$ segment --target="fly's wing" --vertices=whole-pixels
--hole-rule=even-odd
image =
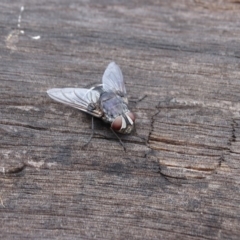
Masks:
[[[81,110],[82,111],[86,112],[96,117],[101,117],[103,113],[102,112],[98,105],[98,101],[100,96],[99,92],[90,89],[78,88],[52,88],[54,89],[49,89],[47,92],[50,97],[55,100],[62,103]]]
[[[103,88],[106,91],[112,91],[121,96],[121,97],[125,97],[126,95],[126,90],[125,85],[123,80],[123,76],[121,70],[118,65],[114,62],[111,62],[106,69],[104,73],[102,78]]]

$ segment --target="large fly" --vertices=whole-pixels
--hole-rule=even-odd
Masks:
[[[112,130],[120,133],[127,134],[131,133],[134,128],[135,117],[133,113],[128,109],[128,103],[127,94],[121,70],[118,65],[113,62],[111,62],[107,67],[103,75],[102,80],[102,84],[96,86],[89,89],[83,88],[54,88],[47,91],[48,95],[53,99],[57,101],[75,108],[88,113],[95,117],[100,118],[105,122],[110,124]],[[92,122],[92,130],[93,128],[93,120]],[[123,145],[120,139],[119,139],[122,145]]]

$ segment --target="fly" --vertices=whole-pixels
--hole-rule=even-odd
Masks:
[[[109,123],[113,132],[117,132],[125,134],[129,134],[133,131],[134,127],[135,119],[135,115],[129,110],[128,103],[127,94],[121,70],[117,64],[112,61],[107,67],[103,75],[102,80],[102,84],[96,86],[89,89],[83,88],[57,88],[49,89],[47,92],[50,97],[55,100],[62,103],[78,109],[91,115],[98,118],[101,118],[104,122]],[[92,123],[92,129],[94,132],[93,125],[93,120]],[[121,140],[118,138],[122,144]]]

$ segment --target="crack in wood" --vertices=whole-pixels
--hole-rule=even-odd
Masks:
[[[236,142],[236,130],[235,130],[237,126],[238,128],[238,124],[235,119],[232,119],[231,128],[232,126],[232,135],[230,139],[229,140],[229,145],[232,145],[233,142]]]
[[[23,172],[27,166],[25,163],[23,165],[13,168],[6,170],[5,168],[4,173],[4,175],[10,174],[9,175],[15,174],[19,174]]]
[[[150,128],[151,126],[147,140],[148,145],[151,137],[151,135],[154,130],[154,126],[155,118],[160,112],[159,108],[160,102],[159,100],[159,103],[154,107],[158,110],[157,111],[156,113],[152,115],[151,119]],[[151,149],[152,149],[150,146],[148,147]]]
[[[224,155],[222,154],[219,159],[218,167],[219,169],[222,165],[222,161],[223,163],[225,160]],[[216,167],[216,169],[217,169],[217,168]]]
[[[15,126],[18,127],[22,127],[31,129],[43,131],[47,131],[49,129],[42,127],[38,127],[27,124],[22,123],[18,122],[14,122],[14,123],[2,121],[1,123],[0,121],[0,125],[12,126],[15,127]]]
[[[224,148],[226,147],[219,147],[211,146],[203,144],[195,144],[183,141],[176,141],[167,139],[163,139],[151,137],[151,141],[152,140],[156,142],[166,143],[169,144],[179,146],[186,146],[191,147],[189,146],[196,147],[201,147],[206,149],[217,150],[229,150],[229,148],[228,147]],[[157,148],[156,150],[158,150]]]
[[[155,150],[151,147],[149,143],[151,136],[151,135],[154,130],[154,126],[155,118],[160,112],[159,106],[160,106],[161,101],[159,101],[157,105],[155,107],[157,110],[157,112],[152,115],[151,120],[150,126],[151,126],[148,137],[146,142],[148,147],[150,150],[149,152],[145,153],[145,154],[144,158],[148,159],[149,154],[154,152]],[[178,185],[180,184],[173,182],[169,180],[169,178],[176,179],[182,179],[174,176],[172,176],[168,175],[163,173],[161,167],[161,165],[158,161],[158,171],[157,171],[167,182],[172,183]],[[182,178],[183,180],[186,178]]]
[[[160,112],[159,105],[160,107],[160,100],[159,102],[155,107],[158,111],[152,115],[151,120],[151,128],[149,132],[148,139],[147,138],[148,147],[153,151],[159,151],[159,149],[154,149],[154,148],[150,146],[150,141],[160,142],[169,144],[178,145],[185,145],[205,148],[209,149],[222,151],[222,153],[219,159],[217,166],[211,168],[207,168],[191,166],[186,166],[182,168],[185,169],[198,172],[206,173],[208,172],[212,174],[217,172],[218,169],[222,166],[222,162],[226,161],[225,160],[224,151],[226,154],[226,152],[230,153],[231,151],[230,147],[206,146],[208,145],[202,144],[198,144],[188,143],[181,141],[176,141],[167,139],[159,138],[156,136],[152,136],[152,135],[154,131],[154,125],[156,117]],[[189,177],[181,176],[172,176],[165,173],[163,173],[162,166],[161,162],[160,164],[159,162],[159,172],[166,180],[168,178],[180,180],[202,179],[206,179],[206,176],[193,176]],[[232,119],[231,128],[232,128],[230,137],[228,143],[231,146],[233,142],[236,142],[236,128],[238,125],[237,121],[234,119]],[[189,106],[170,106],[171,109],[176,108],[189,108]],[[180,168],[180,166],[177,166],[165,165],[165,167],[173,167]],[[144,156],[148,159],[148,153]],[[190,108],[195,107],[197,106],[190,106]],[[164,107],[167,108],[168,110],[168,107]]]

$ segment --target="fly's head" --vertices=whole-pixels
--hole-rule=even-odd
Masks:
[[[122,134],[127,134],[131,133],[134,128],[135,116],[132,112],[128,111],[129,112],[123,113],[123,114],[116,117],[113,121],[111,125],[111,127],[115,132],[124,133]]]

